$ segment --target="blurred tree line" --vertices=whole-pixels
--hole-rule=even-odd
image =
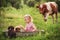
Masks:
[[[30,7],[34,7],[35,5],[36,4],[41,2],[42,1],[44,0],[0,0],[0,7],[6,7],[11,6],[17,9],[22,8],[24,6],[22,4],[26,5]],[[60,0],[46,0],[47,2],[51,1],[55,1],[58,5],[58,8],[60,12],[60,6],[59,8],[60,4]]]
[[[58,5],[58,10],[60,13],[60,0],[56,1],[56,2]]]
[[[0,7],[6,7],[10,6],[14,7],[18,9],[21,5],[21,1],[19,0],[0,0]]]
[[[0,0],[0,7],[6,7],[11,6],[17,8],[15,9],[20,9],[18,8],[22,7],[22,1],[23,1],[23,4],[29,6],[30,7],[34,7],[34,5],[38,2],[40,2],[40,0],[4,0]]]

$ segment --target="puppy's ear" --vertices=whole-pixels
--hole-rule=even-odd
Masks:
[[[14,28],[13,26],[9,26],[8,29],[9,30],[15,29]]]
[[[10,26],[9,25],[8,30],[10,30]]]

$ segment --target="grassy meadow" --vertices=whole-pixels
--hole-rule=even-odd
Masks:
[[[47,24],[44,22],[43,17],[40,13],[38,9],[35,7],[27,7],[25,4],[24,7],[20,9],[16,9],[10,6],[11,7],[2,8],[4,7],[0,8],[1,9],[0,12],[1,12],[0,15],[0,40],[60,40],[60,13],[58,13],[58,23],[55,22],[53,25],[52,21],[52,17],[50,15],[48,18]],[[2,35],[2,31],[7,30],[8,26],[13,25],[14,27],[18,25],[22,25],[25,26],[24,15],[26,14],[30,14],[31,15],[33,19],[33,23],[36,25],[37,29],[42,30],[42,29],[45,30],[45,34],[40,33],[35,36],[22,37],[12,38],[13,39],[6,38]],[[56,20],[55,18],[54,20]]]

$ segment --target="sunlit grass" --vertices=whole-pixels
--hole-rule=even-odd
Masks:
[[[39,13],[38,9],[34,7],[35,8],[32,7],[30,8],[26,6],[24,8],[18,9],[18,10],[12,7],[8,7],[3,9],[5,10],[1,11],[2,13],[0,17],[1,21],[0,20],[1,26],[0,31],[2,31],[7,30],[8,26],[13,25],[14,27],[18,25],[23,25],[25,28],[25,24],[26,24],[24,20],[24,15],[26,14],[30,14],[32,16],[33,20],[34,23],[39,30],[43,30],[41,29],[45,30],[46,33],[44,34],[37,34],[36,36],[28,37],[18,37],[14,39],[14,38],[10,40],[58,40],[60,38],[55,38],[56,35],[57,37],[56,31],[58,30],[59,32],[58,28],[60,28],[60,14],[58,14],[58,23],[55,22],[55,24],[52,23],[52,19],[49,15],[48,19],[47,24],[44,22],[42,14]],[[9,38],[7,38],[1,37],[1,40],[9,40]],[[59,33],[58,31],[57,33]],[[60,37],[60,36],[59,35],[59,37]]]

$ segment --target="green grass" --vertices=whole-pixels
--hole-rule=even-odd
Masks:
[[[44,34],[37,34],[36,36],[22,37],[13,38],[13,39],[6,38],[1,35],[0,36],[1,37],[0,40],[60,40],[60,14],[58,14],[58,23],[55,22],[55,24],[52,23],[52,18],[49,16],[47,23],[47,24],[44,22],[43,17],[39,12],[37,8],[33,7],[35,8],[32,7],[30,8],[26,6],[25,6],[22,8],[17,10],[17,9],[10,7],[5,8],[1,8],[2,10],[1,9],[0,22],[0,35],[2,31],[7,30],[8,26],[13,25],[14,27],[21,24],[21,25],[25,26],[24,16],[25,14],[29,14],[33,17],[33,21],[36,26],[39,30],[43,30],[41,29],[45,30],[46,33]]]

